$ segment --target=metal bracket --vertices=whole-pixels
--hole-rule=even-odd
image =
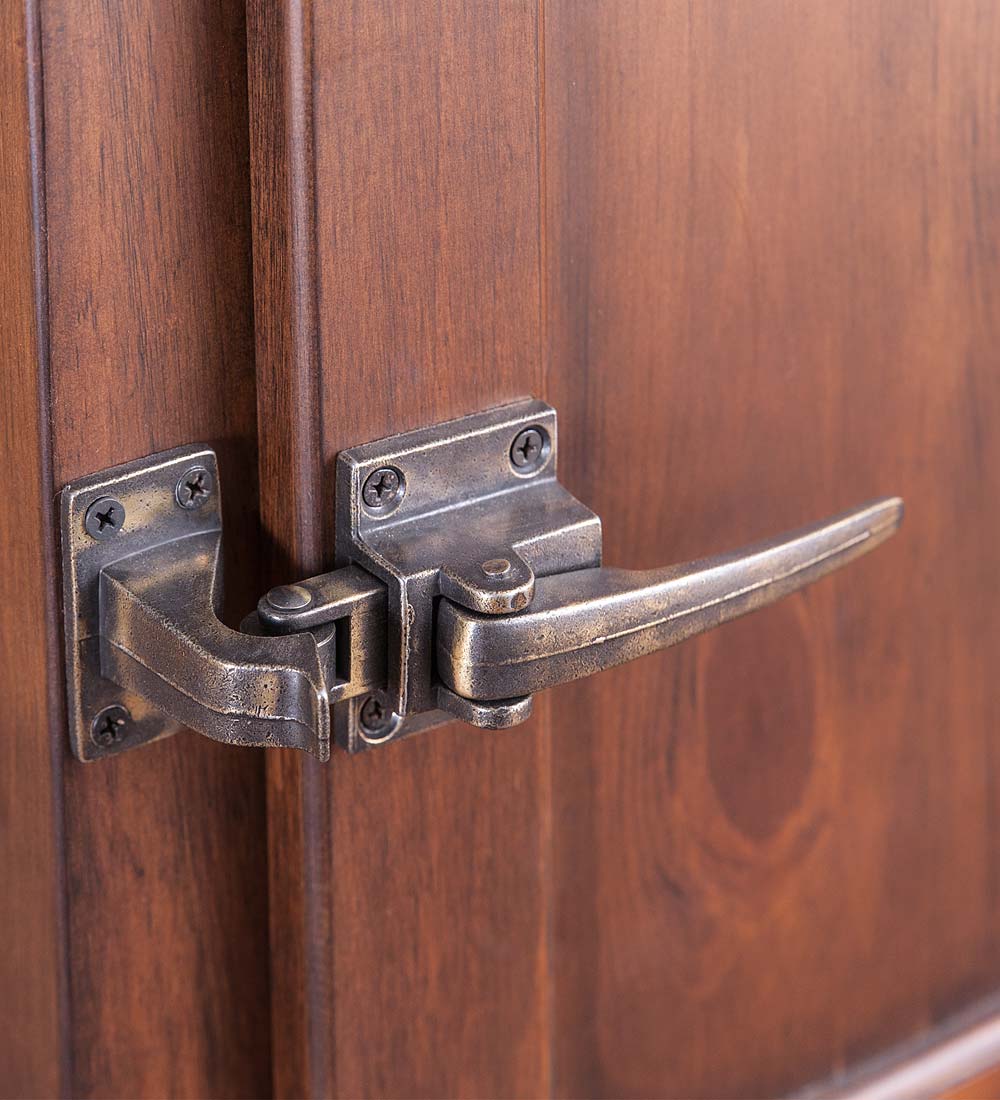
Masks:
[[[337,462],[336,558],[339,569],[271,590],[237,632],[219,621],[221,524],[215,455],[206,448],[184,448],[108,471],[67,486],[62,499],[66,652],[71,734],[75,754],[87,761],[190,727],[218,740],[241,745],[300,748],[328,760],[332,733],[347,752],[359,752],[454,718],[495,730],[523,721],[531,711],[532,693],[662,649],[782,597],[866,553],[892,535],[902,519],[902,501],[890,497],[737,552],[661,569],[634,571],[601,567],[601,520],[562,487],[556,477],[556,412],[540,401],[526,401],[344,451]]]
[[[74,755],[87,762],[173,734],[184,727],[155,706],[148,698],[101,675],[101,636],[100,577],[104,568],[168,542],[194,535],[218,535],[222,528],[215,454],[209,448],[185,447],[84,478],[66,487],[61,496],[64,620],[69,728]],[[180,506],[176,493],[189,472],[204,472],[197,506]]]
[[[62,500],[65,635],[70,728],[75,756],[89,761],[169,735],[186,726],[228,743],[300,747],[328,759],[331,723],[341,746],[354,753],[456,718],[495,729],[525,719],[532,703],[528,696],[482,704],[456,696],[436,678],[433,667],[435,603],[442,595],[474,611],[501,615],[527,606],[537,577],[600,564],[601,522],[556,481],[556,412],[540,401],[530,400],[342,452],[338,464],[337,562],[339,570],[270,592],[237,632],[220,623],[222,522],[216,457],[209,448],[185,447],[81,479],[64,489]]]
[[[73,750],[84,761],[123,751],[190,726],[211,738],[231,744],[301,748],[325,760],[330,756],[329,701],[361,688],[335,675],[335,626],[332,621],[311,632],[288,637],[262,637],[228,628],[218,618],[221,602],[221,520],[215,455],[208,449],[187,447],[116,468],[68,486],[62,497],[62,521],[68,708]],[[355,586],[353,607],[368,610],[385,600],[383,587],[369,576],[367,588]]]
[[[458,717],[479,726],[498,729],[523,720],[530,711],[530,696],[478,705],[456,696],[439,682],[433,671],[435,602],[441,597],[483,614],[508,614],[525,608],[533,598],[535,578],[601,565],[601,520],[557,482],[557,411],[539,400],[525,400],[514,404],[341,452],[337,468],[337,564],[357,563],[388,586],[388,680],[377,727],[361,721],[362,698],[337,709],[335,729],[338,742],[351,753]]]

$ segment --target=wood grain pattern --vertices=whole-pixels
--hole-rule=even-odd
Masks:
[[[251,8],[251,99],[272,120],[253,133],[256,301],[281,303],[257,317],[263,514],[291,576],[319,554],[332,563],[333,461],[341,448],[501,402],[541,389],[539,109],[539,12],[532,2],[501,6],[371,3],[320,6],[290,2]],[[289,755],[268,767],[272,886],[287,916],[286,934],[304,936],[304,958],[283,947],[296,980],[278,975],[275,986],[275,1076],[279,1096],[357,1096],[536,1095],[548,1093],[550,1068],[547,926],[549,759],[544,714],[524,729],[494,737],[451,727],[352,760],[337,754],[327,770]],[[322,468],[290,487],[281,472],[300,432],[319,422]],[[280,143],[303,139],[301,110],[313,147],[309,178],[278,178],[272,163],[295,154]],[[286,404],[284,394],[308,392],[314,361],[322,378],[316,405]],[[303,240],[290,227],[309,223],[309,194],[316,196],[312,234]]]
[[[714,5],[548,2],[545,33],[549,390],[560,415],[564,479],[604,518],[608,563],[647,566],[725,549],[885,492],[901,492],[910,506],[903,532],[877,554],[781,605],[680,648],[554,695],[555,1090],[559,1096],[772,1096],[831,1073],[932,1024],[1000,984],[1000,823],[997,812],[998,699],[993,684],[1000,630],[995,578],[1000,470],[996,349],[1000,335],[1000,89],[994,61],[1000,35],[997,9],[973,1],[806,4],[759,0]]]
[[[43,0],[42,14],[53,456],[55,483],[181,443],[207,441],[219,449],[225,494],[227,588],[236,617],[252,605],[258,592],[255,511],[256,460],[244,23],[241,4],[159,0]],[[89,767],[66,760],[61,794],[66,824],[70,999],[71,1093],[80,1096],[260,1096],[269,1091],[265,827],[261,755],[215,744],[189,734]]]
[[[483,9],[425,2],[322,7],[294,1],[252,8],[250,66],[262,497],[272,576],[281,580],[330,562],[334,455],[341,447],[537,391],[560,408],[564,478],[605,519],[608,561],[647,566],[724,548],[883,492],[902,491],[911,505],[905,534],[848,574],[694,644],[556,693],[531,726],[493,737],[454,727],[323,769],[290,753],[272,758],[267,776],[276,1091],[281,1095],[775,1095],[856,1062],[943,1019],[1000,981],[994,663],[1000,634],[994,591],[997,389],[999,84],[992,71],[1000,18],[974,0],[812,6],[765,0],[716,6],[549,3]],[[222,451],[235,612],[256,596],[254,404],[242,22],[238,5],[47,0],[42,11],[53,475],[48,475],[35,367],[46,351],[33,249],[41,202],[32,187],[30,22],[9,11],[0,91],[17,140],[3,143],[4,208],[18,213],[0,274],[5,306],[4,442],[15,423],[40,468],[15,501],[43,513],[49,488],[83,472],[181,442],[207,438]],[[270,1089],[261,757],[184,737],[91,769],[50,759],[47,737],[24,738],[24,723],[57,712],[49,652],[33,637],[20,653],[40,675],[5,682],[3,812],[34,792],[40,829],[5,834],[0,855],[26,885],[17,955],[3,955],[0,990],[33,973],[11,1045],[16,1090],[94,1095],[263,1095]],[[11,542],[17,592],[50,607],[44,539]],[[66,940],[55,896],[61,816],[66,820]],[[69,944],[69,982],[60,989],[61,946]]]
[[[41,171],[37,10],[34,4],[10,3],[0,7],[0,208],[4,213],[5,240],[0,259],[0,466],[5,472],[4,505],[0,522],[0,880],[0,1067],[0,1096],[22,1098],[59,1096],[66,1088],[68,1063],[65,1027],[66,991],[62,912],[62,853],[58,787],[61,749],[52,752],[61,712],[56,675],[58,631],[54,621],[53,549],[46,405],[44,277]]]

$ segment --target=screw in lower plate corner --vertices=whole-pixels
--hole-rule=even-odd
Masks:
[[[510,461],[519,474],[533,473],[542,468],[546,461],[549,453],[548,436],[539,426],[521,430],[512,442],[509,453]]]
[[[122,742],[129,734],[131,727],[131,714],[126,708],[120,705],[112,705],[101,710],[94,718],[91,728],[91,734],[93,742],[103,748],[110,748]]]
[[[86,531],[91,537],[101,540],[110,538],[118,534],[124,525],[126,513],[123,505],[119,500],[109,497],[103,497],[90,504],[86,511],[84,519],[84,526]]]
[[[377,695],[370,695],[364,701],[358,711],[358,719],[365,735],[372,738],[384,737],[392,731],[395,721],[395,715],[392,709]]]
[[[372,472],[365,480],[362,490],[362,499],[366,507],[384,512],[400,502],[405,492],[405,484],[400,472],[391,467],[381,467]]]
[[[194,466],[187,470],[178,480],[175,487],[175,499],[180,507],[190,510],[201,507],[209,498],[214,488],[214,480],[210,471],[205,466]]]

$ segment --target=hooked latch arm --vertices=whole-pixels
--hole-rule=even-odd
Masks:
[[[73,748],[79,759],[93,759],[190,727],[214,739],[238,745],[299,748],[327,760],[333,738],[353,753],[455,718],[493,730],[513,725],[530,715],[533,693],[663,648],[771,602],[871,550],[895,531],[902,516],[902,501],[889,497],[809,528],[732,554],[642,573],[601,567],[601,521],[558,482],[556,412],[542,402],[529,400],[342,452],[338,459],[337,569],[269,592],[237,631],[222,623],[221,515],[215,454],[208,448],[183,448],[85,478],[63,490],[62,507],[67,678]]]

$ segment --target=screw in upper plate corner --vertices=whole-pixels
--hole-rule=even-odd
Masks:
[[[214,489],[214,480],[210,471],[204,466],[199,465],[189,468],[178,480],[175,487],[175,498],[178,505],[184,509],[191,510],[201,507],[210,497]]]
[[[101,540],[110,538],[118,534],[124,525],[126,513],[124,506],[119,500],[111,497],[102,497],[90,504],[86,511],[84,519],[84,526],[86,531],[91,537]]]
[[[384,513],[400,503],[405,493],[405,482],[401,473],[395,468],[386,466],[377,469],[367,476],[362,489],[362,501],[368,509]]]
[[[525,475],[537,472],[545,465],[551,449],[548,433],[538,425],[521,430],[515,437],[509,451],[510,461],[518,474]]]

